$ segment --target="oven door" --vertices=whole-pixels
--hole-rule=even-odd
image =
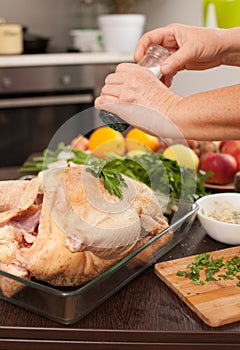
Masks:
[[[66,122],[79,113],[79,118],[76,118],[79,124],[78,126],[72,124],[72,130],[67,128],[68,135],[66,139],[70,140],[76,136],[76,132],[84,133],[94,128],[94,116],[88,114],[88,118],[81,118],[81,111],[85,110],[93,106],[94,95],[92,89],[79,92],[58,92],[39,96],[38,94],[25,96],[16,95],[0,98],[0,167],[21,165],[31,153],[42,152],[48,145],[56,131]]]

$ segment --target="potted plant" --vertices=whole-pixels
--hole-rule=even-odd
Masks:
[[[143,0],[98,0],[98,3],[104,5],[108,8],[109,12],[113,14],[126,14],[132,12],[133,9],[136,4],[145,1]]]
[[[108,11],[108,14],[100,14],[98,17],[98,21],[99,27],[102,33],[104,47],[106,52],[118,52],[122,53],[131,54],[134,52],[136,45],[142,34],[143,33],[146,20],[146,16],[144,14],[140,14],[134,13],[135,5],[146,0],[98,0],[98,3],[105,6]]]

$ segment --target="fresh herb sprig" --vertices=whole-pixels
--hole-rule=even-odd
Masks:
[[[202,253],[195,257],[193,262],[187,265],[188,270],[184,271],[180,270],[177,271],[176,275],[182,277],[189,278],[193,284],[200,285],[206,284],[205,282],[221,280],[221,279],[228,280],[233,280],[235,277],[238,281],[236,285],[240,287],[240,256],[235,256],[231,259],[225,261],[224,258],[218,259],[220,258],[213,259],[209,253]],[[205,272],[205,280],[201,279],[200,274],[203,269]]]
[[[32,161],[25,162],[20,170],[21,172],[28,173],[37,173],[44,170],[48,169],[48,166],[53,163],[59,161],[59,157],[61,152],[65,152],[66,158],[66,163],[73,163],[79,165],[87,165],[86,171],[91,173],[94,177],[101,178],[103,182],[105,187],[111,195],[113,194],[121,199],[123,195],[122,192],[121,187],[126,187],[127,185],[121,173],[126,170],[125,166],[118,159],[109,162],[107,159],[100,159],[93,156],[85,152],[79,150],[73,149],[69,146],[65,146],[64,143],[60,143],[55,151],[47,149],[43,152],[42,156],[33,157]]]
[[[110,193],[122,199],[122,189],[126,184],[123,175],[127,176],[143,183],[152,188],[152,190],[162,195],[166,195],[175,200],[180,198],[193,201],[206,194],[204,184],[204,180],[207,174],[196,174],[194,170],[179,166],[176,161],[168,159],[161,153],[146,152],[140,156],[119,156],[115,154],[111,154],[105,159],[100,159],[82,151],[73,149],[69,146],[64,145],[64,143],[60,143],[55,151],[46,149],[40,157],[34,157],[32,161],[24,163],[20,171],[26,173],[37,173],[48,168],[50,164],[58,161],[62,152],[66,153],[66,162],[87,166],[86,170],[94,176],[102,179],[105,187]]]
[[[48,165],[53,163],[59,161],[59,154],[62,152],[66,152],[70,154],[71,148],[72,147],[67,146],[62,142],[60,143],[59,143],[56,150],[54,151],[48,148],[43,151],[42,155],[36,156],[33,157],[31,161],[26,161],[20,169],[19,171],[23,173],[37,173],[48,168]]]
[[[117,160],[110,162],[107,163],[106,160],[101,159],[95,160],[97,159],[93,159],[86,169],[87,172],[91,173],[94,177],[99,178],[101,178],[104,184],[104,186],[108,191],[111,195],[113,194],[119,198],[122,199],[123,195],[121,189],[119,188],[123,187],[127,187],[127,185],[121,173],[122,166],[121,162]]]

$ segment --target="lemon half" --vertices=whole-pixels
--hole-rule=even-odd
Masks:
[[[164,156],[169,159],[174,160],[176,160],[179,165],[188,168],[197,170],[199,166],[199,159],[195,152],[190,148],[182,144],[175,144],[166,148],[163,152]]]

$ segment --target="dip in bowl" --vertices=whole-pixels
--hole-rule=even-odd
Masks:
[[[240,245],[240,193],[219,193],[217,194],[213,194],[207,195],[199,199],[196,203],[198,204],[199,208],[197,215],[200,222],[210,237],[220,242],[231,245]]]

